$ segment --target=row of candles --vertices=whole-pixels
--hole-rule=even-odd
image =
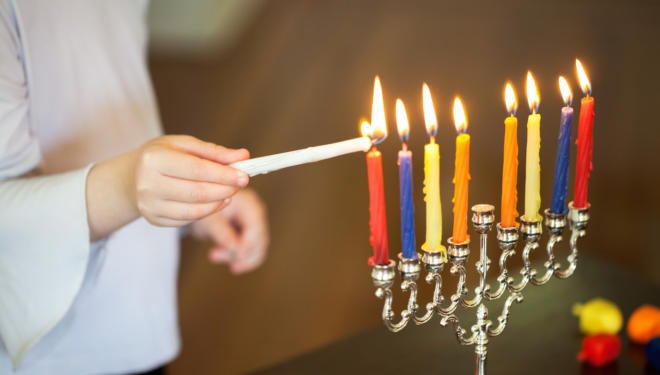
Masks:
[[[362,134],[375,141],[366,155],[370,197],[370,242],[374,251],[370,264],[388,264],[389,255],[381,152],[374,146],[387,137],[384,105],[380,80],[375,78],[371,123],[364,121],[361,125]],[[439,146],[436,142],[437,119],[429,87],[424,83],[422,91],[424,118],[429,141],[424,148],[424,190],[426,206],[426,242],[421,246],[423,250],[433,252],[445,251],[442,241],[442,212],[439,183]],[[455,158],[452,243],[463,243],[468,241],[468,196],[470,153],[470,136],[467,132],[467,119],[461,99],[456,97],[453,104],[453,115],[457,133]],[[518,161],[517,122],[517,99],[512,85],[508,82],[505,87],[505,99],[508,115],[504,122],[505,131],[504,138],[500,225],[504,228],[517,226],[517,183]],[[522,219],[528,221],[540,221],[540,128],[541,116],[538,112],[540,99],[533,75],[528,71],[526,81],[526,93],[531,113],[528,117],[527,128],[524,213]],[[408,148],[409,125],[404,104],[400,99],[396,100],[396,120],[402,147],[398,154],[400,192],[402,256],[408,258],[417,258],[413,207],[412,170],[412,153]],[[573,206],[578,209],[587,207],[588,180],[592,166],[594,103],[589,80],[580,61],[576,60],[577,75],[584,96],[581,101],[577,142],[577,160]],[[550,212],[563,214],[567,212],[568,173],[570,154],[571,125],[573,114],[571,89],[564,77],[559,77],[559,85],[565,106],[561,110],[561,116]]]

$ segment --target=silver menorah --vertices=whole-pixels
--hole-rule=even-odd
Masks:
[[[504,228],[497,224],[497,239],[501,254],[499,258],[499,272],[496,291],[487,283],[487,274],[491,262],[487,254],[487,237],[494,224],[494,206],[487,204],[479,204],[472,207],[472,221],[474,229],[479,235],[480,258],[475,264],[480,277],[472,297],[468,296],[465,266],[470,253],[469,242],[455,243],[449,237],[447,249],[448,260],[444,252],[430,252],[422,250],[419,259],[404,258],[400,253],[398,265],[393,259],[386,265],[373,265],[371,275],[378,298],[384,299],[382,318],[386,327],[393,332],[401,331],[411,321],[418,325],[425,324],[437,315],[442,326],[453,325],[456,337],[460,345],[475,345],[475,374],[484,375],[486,371],[487,345],[490,337],[498,336],[503,332],[508,322],[510,309],[514,302],[523,302],[522,290],[529,284],[542,286],[553,277],[565,279],[571,276],[577,267],[577,240],[585,235],[589,216],[589,205],[585,208],[574,208],[572,201],[569,205],[568,215],[552,213],[548,210],[544,211],[543,223],[549,234],[546,246],[547,258],[544,264],[545,270],[540,276],[530,260],[530,254],[538,248],[542,233],[541,219],[534,220],[520,219],[520,226]],[[397,267],[402,280],[401,289],[409,294],[407,305],[398,319],[392,309],[393,296],[392,291]],[[426,271],[425,281],[435,287],[432,299],[422,312],[417,302],[417,280],[420,276],[422,263]],[[554,248],[561,240],[567,221],[570,227],[570,253],[567,257],[567,265],[564,270],[554,254]],[[459,276],[456,291],[447,302],[442,293],[442,271],[447,262],[451,263],[450,274]],[[507,266],[508,259],[516,253],[520,235],[524,244],[522,255],[523,264],[518,282],[510,275]],[[468,309],[476,307],[476,323],[472,325],[469,336],[455,313],[460,306]],[[496,325],[488,317],[488,310],[483,302],[501,299],[507,293],[507,297]]]

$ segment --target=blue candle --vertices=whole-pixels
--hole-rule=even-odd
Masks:
[[[404,257],[413,259],[417,257],[416,253],[413,198],[412,183],[412,153],[406,149],[404,142],[404,149],[399,151],[398,158],[399,171],[400,189],[401,228],[402,252]]]
[[[399,98],[396,103],[397,125],[402,143],[402,149],[398,154],[399,177],[400,187],[401,232],[402,248],[402,254],[404,258],[413,259],[417,259],[414,217],[413,195],[412,182],[412,152],[407,149],[407,144],[409,129],[407,117],[403,103]]]
[[[568,169],[570,157],[571,124],[573,115],[573,108],[571,107],[572,99],[572,94],[567,82],[563,77],[559,77],[559,84],[566,107],[562,107],[559,134],[558,147],[556,157],[555,170],[550,210],[553,213],[561,213],[565,214],[568,211],[565,203],[568,189]]]

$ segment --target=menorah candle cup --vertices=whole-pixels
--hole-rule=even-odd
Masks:
[[[520,232],[525,242],[537,242],[542,234],[542,228],[540,219],[529,220],[527,217],[524,216],[520,218]]]
[[[418,279],[421,271],[421,267],[419,259],[417,257],[413,258],[404,257],[402,253],[398,253],[399,261],[397,267],[400,273],[402,280],[408,280],[413,281]]]
[[[374,286],[378,288],[384,288],[389,289],[393,284],[396,274],[395,269],[396,264],[395,261],[390,259],[388,264],[384,265],[378,264],[374,264],[372,267],[371,275]]]
[[[449,256],[449,260],[454,264],[463,264],[467,259],[470,253],[469,244],[470,243],[469,238],[465,241],[460,243],[455,243],[453,240],[453,236],[447,240],[448,244],[447,251]]]
[[[477,232],[481,234],[486,233],[490,231],[495,220],[494,211],[494,206],[489,204],[477,204],[472,207],[472,222],[474,227]]]
[[[581,230],[586,229],[590,216],[589,212],[590,206],[588,202],[585,208],[578,208],[574,207],[572,200],[568,205],[569,209],[569,215],[568,219],[572,225]]]
[[[544,224],[548,231],[553,235],[561,235],[565,227],[567,222],[566,218],[566,214],[560,213],[555,213],[550,211],[550,209],[546,209],[544,212]]]
[[[429,251],[421,250],[420,257],[423,264],[427,272],[436,272],[442,268],[447,261],[446,254],[441,251]]]
[[[507,227],[502,227],[500,223],[496,224],[497,232],[497,238],[500,249],[505,250],[512,250],[516,247],[519,237],[519,226]]]

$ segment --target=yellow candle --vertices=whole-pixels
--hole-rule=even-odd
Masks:
[[[431,137],[430,142],[424,146],[424,199],[426,203],[426,242],[422,245],[422,249],[428,251],[439,251],[441,246],[442,236],[442,225],[441,204],[439,194],[439,146],[435,142],[434,137]]]
[[[426,206],[426,241],[422,246],[423,250],[432,252],[445,251],[445,247],[442,244],[442,213],[440,196],[439,173],[439,146],[435,141],[435,137],[437,130],[437,120],[429,88],[425,83],[423,86],[423,105],[426,129],[431,141],[425,145],[424,151],[424,190]]]
[[[454,205],[453,209],[454,217],[452,240],[455,243],[463,243],[468,240],[467,229],[468,197],[468,186],[470,178],[469,172],[470,140],[470,136],[466,133],[467,127],[467,120],[463,106],[458,96],[454,102],[454,119],[457,132],[459,133],[456,138],[456,156],[455,160],[454,191]]]
[[[527,94],[529,106],[532,113],[528,116],[527,129],[526,162],[525,199],[524,216],[526,220],[535,221],[540,219],[539,210],[541,205],[540,186],[540,160],[539,156],[540,148],[540,126],[541,116],[537,112],[540,101],[536,85],[530,72],[527,73]]]
[[[501,218],[500,225],[504,228],[514,227],[517,224],[515,220],[518,215],[517,208],[517,181],[518,159],[517,124],[517,119],[515,115],[517,108],[517,103],[514,90],[511,84],[507,82],[505,92],[505,100],[507,109],[509,116],[504,120],[505,128],[502,180],[501,205]]]

